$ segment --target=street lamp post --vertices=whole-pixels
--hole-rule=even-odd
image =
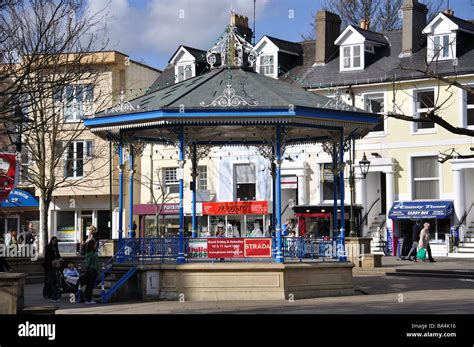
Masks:
[[[16,153],[21,153],[22,145],[23,123],[28,121],[28,118],[26,118],[20,107],[17,107],[14,112],[13,117],[7,118],[4,123],[5,130],[9,138],[11,144],[15,146]]]
[[[350,237],[356,237],[357,235],[355,229],[355,215],[354,211],[355,199],[355,167],[354,163],[355,159],[355,141],[353,138],[352,143],[352,149],[350,152],[350,167],[349,184],[351,196],[350,217]],[[370,162],[367,158],[364,151],[363,158],[359,162],[360,171],[363,177],[362,179],[365,179],[368,173],[370,166]]]

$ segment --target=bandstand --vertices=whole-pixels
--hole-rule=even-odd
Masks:
[[[119,149],[120,164],[123,164],[124,153],[127,149],[130,172],[129,182],[133,182],[134,158],[145,144],[159,144],[176,146],[179,154],[178,162],[181,172],[179,176],[179,232],[176,264],[187,263],[185,245],[183,200],[184,192],[183,170],[186,159],[192,162],[192,180],[196,180],[199,159],[207,155],[213,146],[248,146],[257,147],[260,153],[275,163],[275,174],[270,177],[273,181],[275,228],[275,252],[272,263],[285,263],[281,230],[281,165],[286,147],[303,144],[308,145],[322,143],[325,150],[330,152],[333,159],[333,174],[338,177],[340,200],[336,195],[338,190],[334,188],[333,229],[339,230],[338,245],[340,251],[337,256],[340,261],[347,261],[344,252],[344,154],[347,144],[351,139],[364,137],[380,120],[380,115],[368,113],[345,104],[337,92],[333,99],[314,94],[296,86],[254,72],[253,66],[258,56],[251,45],[239,33],[235,26],[230,25],[225,33],[207,53],[208,70],[200,75],[161,89],[147,91],[145,95],[126,102],[123,97],[117,105],[88,119],[83,122],[95,135],[116,143]],[[124,176],[121,169],[119,181],[119,246],[123,237],[122,213],[124,208],[123,193]],[[192,190],[192,237],[196,236],[197,227],[196,206],[196,189]],[[133,183],[129,187],[129,235],[133,224]],[[226,264],[216,264],[218,268]]]

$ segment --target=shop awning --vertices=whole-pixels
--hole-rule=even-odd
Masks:
[[[330,217],[330,213],[313,213],[309,212],[311,213],[295,213],[295,217],[299,217],[314,218],[328,218]]]
[[[28,192],[23,190],[18,189],[14,189],[8,196],[6,200],[0,203],[0,208],[22,208],[27,207],[38,208],[39,204],[37,198],[32,195]]]
[[[441,219],[448,218],[454,213],[454,206],[453,201],[447,200],[446,201],[439,200],[435,201],[423,201],[395,202],[390,211],[388,217],[391,219],[415,219],[419,218],[426,219]]]

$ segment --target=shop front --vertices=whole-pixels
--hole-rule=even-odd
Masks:
[[[339,227],[341,226],[334,225],[333,210],[333,206],[329,205],[300,205],[292,207],[297,220],[296,222],[297,226],[297,232],[298,236],[312,237],[317,238],[331,237],[335,236],[333,230],[336,230],[337,234],[339,233]],[[350,230],[349,228],[350,222],[350,206],[345,206],[345,228],[347,235]],[[356,225],[360,224],[361,216],[361,207],[357,205],[358,206],[354,206],[355,220]],[[338,208],[336,221],[340,219],[341,214]]]
[[[430,224],[430,231],[431,237],[430,244],[433,255],[446,256],[447,250],[445,241],[446,235],[450,233],[450,228],[453,224],[454,202],[450,200],[428,200],[426,201],[410,201],[406,202],[402,201],[395,202],[390,211],[388,216],[392,221],[392,225],[387,226],[389,231],[393,230],[393,235],[387,235],[387,238],[391,238],[393,242],[392,250],[393,254],[397,254],[398,239],[403,237],[402,249],[400,255],[406,255],[412,243],[412,229],[417,220],[422,220],[422,225],[426,222]]]
[[[199,235],[203,237],[215,236],[218,225],[224,226],[225,236],[230,237],[258,237],[269,236],[270,214],[268,201],[237,201],[235,202],[208,202],[202,203],[203,216],[207,218],[207,224],[208,228]]]
[[[138,204],[134,205],[134,214],[139,216],[139,232],[136,236],[143,237],[177,236],[179,232],[179,203],[165,203],[163,204]],[[192,204],[184,204],[185,226],[185,230],[188,234],[192,229]],[[207,219],[202,217],[202,203],[196,203],[197,219],[200,231],[205,232],[207,231]]]
[[[178,235],[179,229],[179,204],[175,203],[166,203],[162,204],[137,204],[133,206],[134,214],[139,216],[139,231],[137,236],[151,238],[165,236],[174,236]]]
[[[108,197],[100,196],[96,197],[84,196],[69,197],[55,197],[50,207],[50,228],[53,232],[51,234],[58,237],[60,252],[74,254],[79,251],[82,243],[86,240],[89,227],[94,225],[97,229],[99,240],[112,240],[112,226],[111,220],[112,216],[109,208],[110,204]]]
[[[33,231],[38,234],[39,230],[39,222],[38,199],[29,192],[25,190],[18,189],[14,189],[8,196],[6,200],[0,203],[0,238],[4,238],[4,234],[10,231],[16,231],[18,236],[31,221],[33,227]]]

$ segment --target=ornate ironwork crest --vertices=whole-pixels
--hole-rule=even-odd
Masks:
[[[259,54],[253,49],[255,48],[238,33],[237,27],[233,25],[229,25],[226,33],[206,52],[206,60],[212,69],[217,62],[217,55],[219,55],[221,60],[221,66],[241,66],[247,63],[251,68],[255,63]],[[233,51],[233,55],[229,53]]]
[[[207,104],[203,101],[199,102],[201,107],[229,107],[250,106],[257,106],[259,101],[247,102],[244,98],[240,96],[235,94],[235,90],[229,83],[224,90],[222,95],[217,96],[210,104]]]
[[[334,97],[329,100],[326,103],[323,107],[324,108],[328,108],[345,111],[357,111],[357,108],[346,103],[339,92],[339,89],[336,89],[334,96]],[[317,106],[320,107],[319,103]]]
[[[128,101],[125,100],[125,92],[123,88],[120,93],[119,102],[112,107],[112,108],[105,110],[104,114],[105,113],[120,113],[127,112],[136,111],[140,109],[140,104],[135,107]]]

